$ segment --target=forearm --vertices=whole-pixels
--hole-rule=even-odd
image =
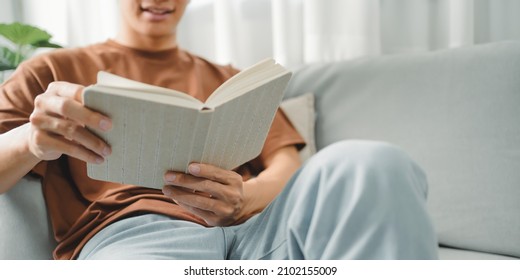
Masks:
[[[29,124],[26,124],[0,135],[0,194],[8,191],[13,186],[37,164],[41,161],[31,153],[27,145],[27,140],[29,133]]]
[[[279,194],[293,174],[301,165],[296,148],[292,146],[281,149],[268,160],[268,167],[256,177],[249,180],[244,183],[244,195],[246,199],[246,216],[248,217],[261,211]]]

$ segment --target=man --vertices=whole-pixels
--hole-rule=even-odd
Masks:
[[[300,165],[297,150],[304,143],[281,113],[277,114],[263,150],[259,157],[234,171],[223,170],[213,166],[195,163],[190,165],[188,174],[167,171],[164,177],[165,185],[162,192],[147,188],[96,181],[87,177],[85,162],[100,163],[111,154],[110,146],[88,131],[88,127],[110,130],[113,122],[108,118],[84,107],[81,102],[83,86],[94,83],[97,71],[104,70],[139,81],[180,90],[204,101],[217,86],[238,72],[232,68],[216,65],[179,49],[176,40],[176,29],[189,0],[121,0],[121,28],[115,40],[82,48],[61,50],[37,57],[21,65],[12,78],[1,87],[0,104],[0,191],[5,192],[27,173],[41,176],[48,210],[58,244],[53,256],[58,259],[131,258],[205,259],[356,258],[435,258],[436,241],[424,205],[426,183],[421,171],[399,150],[388,145],[369,142],[349,142],[336,144],[322,151],[289,181]]]

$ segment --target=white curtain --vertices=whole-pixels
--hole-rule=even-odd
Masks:
[[[293,66],[315,62],[333,61],[373,55],[427,51],[502,40],[513,40],[520,39],[520,1],[516,0],[192,0],[180,29],[179,40],[182,46],[204,56],[221,63],[231,63],[240,67],[245,67],[267,56],[272,56],[284,65]]]
[[[418,52],[503,40],[520,39],[520,0],[191,0],[184,18],[179,28],[178,36],[181,47],[219,63],[229,63],[242,68],[270,56],[289,67],[315,62],[335,61],[373,55]],[[53,34],[56,41],[67,46],[79,46],[105,40],[116,33],[118,22],[117,0],[0,0],[0,7],[21,8],[19,15],[23,21],[40,26]],[[4,10],[0,14],[0,21],[17,20],[17,15],[11,15]]]
[[[103,41],[115,34],[117,30],[119,22],[117,4],[117,0],[48,0],[44,1],[40,0],[0,0],[0,22],[20,21],[40,27],[53,35],[53,41],[62,45],[72,47],[77,46],[81,46],[93,43]],[[4,8],[8,6],[9,12]]]

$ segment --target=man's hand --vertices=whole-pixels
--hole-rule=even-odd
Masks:
[[[189,211],[205,220],[210,226],[223,226],[232,225],[244,215],[245,206],[242,176],[235,172],[222,169],[211,165],[203,164],[191,164],[189,167],[189,174],[174,172],[167,172],[164,178],[166,185],[163,189],[163,193],[175,202]]]
[[[105,157],[111,153],[110,147],[101,139],[89,131],[86,127],[96,128],[105,131],[111,129],[112,124],[110,119],[96,112],[90,110],[83,106],[82,101],[83,86],[64,82],[53,82],[48,87],[46,92],[36,97],[34,103],[35,108],[30,117],[30,135],[28,141],[28,148],[32,154],[41,160],[53,160],[59,158],[63,153],[90,163],[102,163]]]

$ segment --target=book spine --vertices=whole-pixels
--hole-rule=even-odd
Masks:
[[[186,164],[185,169],[185,173],[188,173],[188,167],[190,163],[197,162],[199,163],[202,162],[204,152],[206,148],[208,141],[208,135],[209,129],[214,111],[211,109],[205,109],[200,110],[194,125],[194,129],[193,138],[191,142],[189,161]],[[197,147],[202,147],[198,149]]]

